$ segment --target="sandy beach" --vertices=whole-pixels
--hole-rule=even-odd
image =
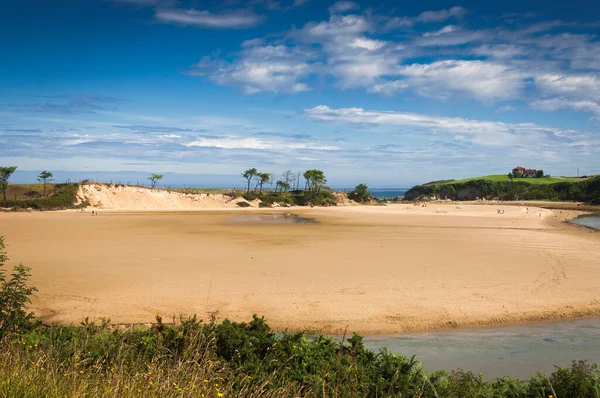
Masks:
[[[20,262],[32,268],[32,282],[38,289],[32,308],[43,321],[77,323],[88,316],[90,320],[108,317],[114,323],[148,323],[160,314],[165,320],[194,313],[207,320],[207,312],[216,311],[219,319],[248,320],[254,312],[263,316],[277,329],[318,331],[328,333],[353,332],[379,334],[538,321],[600,315],[600,234],[563,223],[579,213],[566,210],[544,210],[527,206],[432,204],[424,207],[407,204],[381,206],[356,206],[323,208],[263,209],[145,212],[103,211],[96,217],[74,210],[58,212],[0,213],[0,236],[4,234],[11,265]],[[314,218],[319,224],[287,224],[254,222],[244,216],[288,213]]]

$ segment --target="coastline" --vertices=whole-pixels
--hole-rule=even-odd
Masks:
[[[600,279],[593,267],[600,236],[564,221],[585,213],[578,210],[550,210],[493,204],[461,203],[431,203],[425,208],[406,203],[384,206],[357,206],[320,208],[162,210],[156,211],[101,211],[99,218],[73,211],[1,214],[11,258],[32,267],[33,281],[40,291],[34,298],[33,309],[44,322],[78,324],[86,315],[93,319],[108,317],[116,324],[150,324],[157,313],[170,320],[173,316],[198,314],[203,319],[208,311],[218,311],[218,317],[247,322],[253,313],[264,316],[274,329],[332,334],[355,331],[366,336],[552,321],[600,316]],[[230,215],[287,213],[320,219],[321,225],[231,225]],[[37,241],[39,245],[45,256],[31,252]],[[495,211],[505,206],[506,214],[500,215]],[[580,252],[571,262],[575,248]]]

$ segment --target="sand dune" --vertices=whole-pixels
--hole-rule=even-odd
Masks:
[[[130,186],[97,184],[80,185],[78,192],[78,203],[88,202],[91,209],[116,210],[191,210],[202,209],[239,208],[237,203],[241,201],[249,203],[253,207],[258,207],[259,200],[248,201],[241,197],[233,197],[221,194],[190,194]]]
[[[116,323],[151,322],[158,313],[164,318],[195,313],[206,318],[207,311],[218,311],[219,317],[246,320],[254,313],[265,315],[273,327],[338,333],[346,329],[366,334],[387,333],[544,320],[600,315],[600,234],[561,224],[577,212],[497,205],[431,204],[426,207],[405,205],[294,209],[295,213],[318,219],[320,224],[282,225],[232,222],[232,218],[249,213],[244,210],[211,212],[103,212],[97,217],[73,211],[46,213],[0,213],[0,234],[5,235],[10,258],[32,267],[33,282],[39,289],[32,308],[47,322],[77,322],[84,318],[110,317]],[[282,210],[255,210],[251,214],[271,214]]]

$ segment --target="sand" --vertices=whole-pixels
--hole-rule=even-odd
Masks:
[[[140,187],[120,185],[94,184],[84,184],[79,186],[77,195],[78,199],[77,204],[87,201],[89,210],[117,210],[124,211],[167,210],[190,210],[213,209],[230,209],[239,208],[237,203],[245,202],[254,208],[258,208],[260,200],[248,201],[241,197],[233,197],[217,193],[209,194],[192,194]]]
[[[460,204],[430,204],[426,207],[399,205],[293,209],[293,213],[319,219],[320,224],[285,225],[233,222],[233,216],[278,213],[285,210],[250,209],[188,212],[101,212],[98,217],[75,211],[19,213],[0,213],[0,236],[4,234],[11,263],[21,262],[32,268],[32,283],[39,288],[31,308],[46,322],[78,323],[87,316],[90,320],[108,317],[114,323],[151,323],[158,313],[166,320],[195,313],[207,320],[207,312],[215,311],[220,319],[249,320],[253,312],[264,316],[275,329],[319,331],[327,333],[356,332],[364,334],[381,334],[559,319],[600,315],[600,233],[565,225],[564,220],[580,213],[570,211],[495,205]]]

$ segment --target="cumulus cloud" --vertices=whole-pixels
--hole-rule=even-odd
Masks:
[[[205,10],[200,11],[192,9],[158,9],[155,14],[155,18],[161,22],[181,24],[182,25],[192,25],[205,28],[230,29],[242,29],[255,26],[263,22],[264,17],[247,10],[238,10],[219,13],[215,13]]]
[[[249,44],[243,51],[242,56],[231,64],[219,59],[204,58],[189,71],[189,75],[206,76],[220,85],[235,86],[241,86],[246,94],[255,94],[261,92],[282,92],[295,93],[311,90],[303,80],[314,72],[318,65],[311,61],[312,53],[280,45],[255,45]]]

